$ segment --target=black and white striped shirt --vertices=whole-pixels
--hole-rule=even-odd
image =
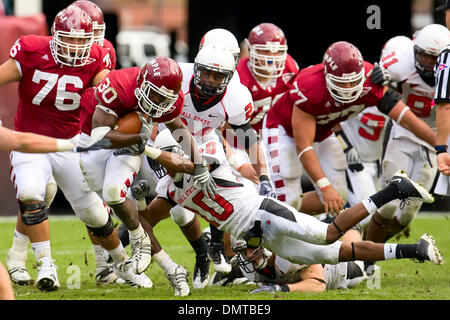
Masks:
[[[434,99],[436,104],[443,102],[450,103],[450,83],[449,79],[450,69],[450,46],[448,46],[443,50],[442,50],[437,60],[435,67],[435,72],[436,86],[435,95]]]

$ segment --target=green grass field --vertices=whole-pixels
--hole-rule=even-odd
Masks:
[[[423,233],[428,232],[433,235],[444,258],[444,264],[438,267],[430,263],[419,264],[408,259],[397,261],[385,261],[377,263],[381,267],[380,277],[368,283],[364,282],[358,287],[350,290],[337,290],[320,293],[284,293],[251,295],[247,293],[255,287],[251,285],[243,285],[231,287],[208,287],[203,290],[192,290],[190,297],[173,297],[173,292],[161,269],[153,262],[146,273],[153,281],[154,289],[138,289],[123,285],[114,285],[100,286],[96,285],[94,277],[96,267],[94,253],[83,224],[73,216],[50,216],[52,253],[58,267],[58,273],[61,287],[57,292],[41,293],[35,286],[13,286],[17,300],[170,300],[319,300],[450,300],[450,261],[445,261],[450,255],[450,217],[438,214],[425,214],[421,213],[412,225],[410,238],[400,238],[399,243],[414,243]],[[165,220],[156,227],[155,232],[164,249],[170,254],[173,260],[186,267],[189,273],[189,284],[192,285],[192,274],[194,266],[194,253],[180,231],[171,220]],[[15,219],[3,218],[0,222],[0,260],[5,263],[7,251],[10,247],[15,226]],[[27,267],[32,276],[36,278],[35,258],[29,246]],[[81,276],[80,289],[73,288],[78,274]]]

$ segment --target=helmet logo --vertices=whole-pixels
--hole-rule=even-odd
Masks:
[[[257,26],[252,30],[256,33],[256,35],[260,36],[264,32],[259,25]]]
[[[330,66],[333,71],[337,69],[337,66],[333,60],[329,55],[330,54],[326,53],[325,52],[324,59]]]
[[[161,76],[160,72],[160,68],[158,63],[154,61],[152,61],[151,65],[153,69],[152,69],[154,76]]]

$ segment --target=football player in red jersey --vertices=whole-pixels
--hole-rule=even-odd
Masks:
[[[93,43],[93,33],[92,20],[84,11],[74,6],[61,11],[55,18],[52,30],[53,37],[41,36],[23,36],[11,47],[10,58],[0,66],[0,85],[19,80],[19,103],[15,119],[15,130],[21,132],[31,132],[61,139],[70,139],[76,143],[80,129],[79,118],[80,93],[85,88],[98,83],[108,72],[104,58],[106,53],[101,47]],[[26,154],[14,151],[10,154],[11,162],[11,179],[15,185],[20,206],[19,221],[23,222],[25,242],[28,236],[39,264],[36,285],[42,291],[58,290],[59,284],[55,265],[51,256],[47,210],[44,201],[46,186],[52,174],[78,217],[87,225],[105,248],[110,251],[117,262],[125,260],[126,254],[121,245],[101,199],[93,192],[82,189],[83,179],[79,165],[78,155],[73,153]],[[25,263],[20,258],[11,260],[10,272],[21,272],[25,267]],[[18,262],[14,267],[12,262]]]
[[[263,118],[271,106],[273,101],[281,94],[285,92],[289,87],[288,85],[291,79],[298,73],[299,69],[297,62],[287,53],[288,48],[287,41],[283,32],[279,27],[271,23],[261,23],[253,28],[250,32],[246,40],[249,52],[249,57],[240,60],[237,69],[241,83],[245,85],[250,91],[255,105],[255,110],[250,121],[253,128],[258,132],[262,127]]]
[[[201,156],[191,148],[196,146],[191,135],[179,117],[184,104],[184,94],[180,91],[183,75],[179,66],[174,60],[166,57],[156,57],[141,68],[136,67],[113,71],[97,86],[95,95],[98,101],[93,117],[93,128],[91,134],[91,139],[96,140],[103,137],[110,139],[113,144],[113,148],[119,148],[134,145],[127,150],[133,150],[131,156],[129,153],[117,156],[122,151],[102,150],[81,155],[81,164],[87,182],[91,189],[102,195],[105,201],[120,218],[129,231],[130,241],[133,251],[141,251],[141,260],[134,263],[135,272],[143,272],[150,262],[152,255],[157,252],[151,249],[150,243],[156,243],[156,239],[149,240],[154,235],[145,233],[139,222],[139,216],[136,206],[127,196],[127,191],[137,173],[141,167],[141,154],[152,131],[154,123],[164,123],[176,135],[182,135],[190,145],[185,144],[198,165],[194,177],[207,192],[212,194],[213,190],[208,186],[209,174],[205,174]],[[119,117],[133,110],[138,110],[149,117],[149,124],[142,113],[140,117],[144,127],[139,134],[126,134],[113,130]]]
[[[268,112],[264,136],[268,154],[284,150],[283,157],[277,158],[278,162],[272,166],[272,177],[279,193],[277,199],[291,203],[295,202],[302,212],[315,213],[323,212],[337,214],[342,210],[346,200],[346,189],[345,170],[348,166],[338,138],[334,134],[332,129],[338,123],[345,120],[372,105],[378,106],[379,110],[395,120],[401,118],[400,124],[434,146],[436,138],[434,131],[407,108],[400,95],[393,90],[373,83],[370,74],[379,72],[369,63],[364,61],[360,52],[354,45],[344,41],[333,43],[326,51],[322,63],[301,70],[292,83],[292,88],[281,97]],[[290,178],[288,182],[294,181],[297,188],[300,179],[301,166],[298,158],[314,184],[316,191],[304,194],[301,202],[299,192],[295,190],[294,198],[286,199],[293,194],[287,188],[286,175]],[[285,175],[280,174],[285,169]]]
[[[115,68],[116,62],[116,58],[115,51],[110,41],[104,39],[105,31],[105,26],[103,14],[100,8],[91,1],[75,1],[71,6],[76,6],[85,11],[92,20],[94,36],[94,42],[105,48],[108,52],[104,53],[103,61],[106,67],[111,70]],[[11,265],[11,269],[21,270],[12,273],[11,278],[14,282],[24,284],[31,282],[30,276],[25,268],[17,269],[16,266],[19,259],[23,261],[19,264],[24,266],[27,256],[27,248],[28,238],[24,233],[23,223],[19,220],[13,240],[13,244],[14,250],[10,250],[7,260],[12,260],[9,264],[7,261],[7,265]],[[81,95],[80,110],[80,116],[82,127],[82,132],[87,131],[84,127],[89,121],[89,130],[92,119],[84,107],[88,104],[84,101],[89,100],[89,92],[94,89],[84,89]],[[44,202],[47,208],[49,208],[55,197],[57,190],[56,182],[52,176],[47,185]],[[103,277],[99,279],[96,272],[96,280],[104,282],[108,279],[112,282],[118,279],[111,269],[107,273],[104,269],[101,270]],[[90,237],[94,244],[94,251],[103,253],[103,249],[101,245],[94,237]],[[83,132],[80,137],[80,142],[83,146],[88,144],[88,139],[83,139]],[[96,255],[97,258],[101,255]]]

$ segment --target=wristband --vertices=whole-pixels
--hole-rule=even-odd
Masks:
[[[146,145],[143,153],[147,156],[154,160],[160,156],[162,152],[160,149],[152,147],[148,145]]]
[[[320,179],[316,182],[318,186],[320,189],[321,190],[325,189],[327,187],[331,184],[327,178],[325,177],[324,177]]]
[[[298,159],[300,159],[304,153],[310,150],[313,150],[313,147],[311,146],[309,146],[307,147],[300,152],[298,156]]]
[[[405,113],[409,110],[411,109],[407,106],[405,106],[401,112],[399,116],[396,121],[398,125],[399,124],[400,126],[400,123]]]
[[[57,150],[58,152],[67,151],[73,151],[76,146],[75,144],[68,140],[64,139],[57,139],[56,143],[57,145]]]
[[[446,145],[435,145],[434,150],[435,148],[436,154],[437,155],[441,153],[446,153],[448,148],[448,146]]]

